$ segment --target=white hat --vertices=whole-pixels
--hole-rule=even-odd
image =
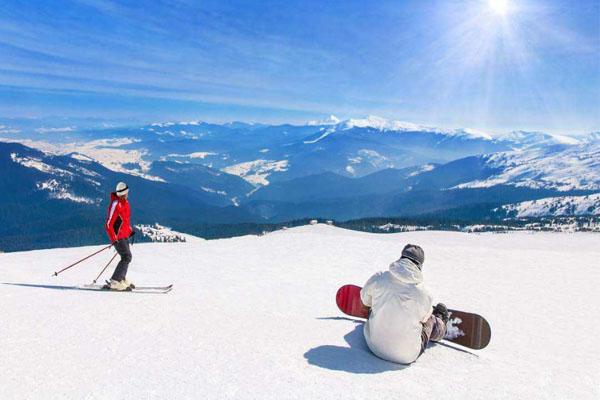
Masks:
[[[123,182],[119,182],[116,187],[116,194],[119,196],[123,196],[127,194],[128,194],[129,189],[127,185]]]

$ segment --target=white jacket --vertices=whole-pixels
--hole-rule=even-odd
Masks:
[[[379,357],[397,363],[408,364],[414,362],[420,354],[421,342],[422,322],[426,322],[432,312],[432,298],[424,287],[422,273],[410,259],[402,258],[391,264],[388,271],[375,274],[366,283],[361,291],[361,299],[363,303],[371,308],[371,314],[364,327],[364,333],[367,344],[373,353]]]

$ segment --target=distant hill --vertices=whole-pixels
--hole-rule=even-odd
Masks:
[[[134,222],[151,223],[158,221],[170,224],[191,219],[199,222],[213,223],[253,222],[258,219],[236,206],[220,207],[211,205],[214,194],[198,190],[191,190],[183,186],[150,180],[109,170],[96,162],[65,156],[50,155],[16,143],[0,143],[0,189],[3,194],[0,198],[0,250],[8,250],[89,244],[107,241],[103,226],[109,194],[119,181],[126,181],[131,189],[130,197]]]

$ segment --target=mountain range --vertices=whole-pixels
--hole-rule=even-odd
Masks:
[[[520,131],[498,136],[470,130],[447,130],[373,117],[343,121],[335,119],[303,125],[273,125],[238,123],[216,124],[201,122],[156,123],[143,126],[101,128],[65,126],[2,125],[0,155],[3,170],[0,185],[6,195],[3,199],[3,226],[0,230],[0,250],[31,248],[57,244],[55,232],[78,232],[72,240],[69,235],[59,234],[61,243],[82,244],[104,240],[100,228],[109,192],[119,180],[126,181],[132,189],[133,211],[138,222],[148,224],[158,223],[182,228],[198,225],[280,222],[295,219],[319,217],[342,220],[369,217],[434,215],[473,218],[498,217],[498,210],[528,201],[569,196],[584,196],[600,192],[600,133],[572,137]]]

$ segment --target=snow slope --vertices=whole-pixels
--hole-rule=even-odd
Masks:
[[[597,399],[600,395],[599,343],[594,334],[600,329],[600,314],[591,310],[599,300],[598,236],[593,234],[471,234],[427,231],[392,234],[372,234],[348,231],[317,224],[263,235],[212,241],[135,245],[129,277],[136,283],[175,283],[173,292],[163,295],[80,291],[59,288],[89,282],[111,255],[105,254],[55,278],[50,273],[99,247],[90,247],[0,254],[0,336],[2,350],[0,399],[42,399],[75,398],[98,399],[341,399]],[[417,362],[409,366],[391,364],[374,357],[365,346],[360,322],[344,317],[337,309],[333,298],[338,287],[346,283],[363,284],[375,271],[386,268],[408,242],[421,244],[426,249],[425,279],[434,297],[452,307],[474,311],[487,317],[494,331],[488,349],[471,351],[443,344],[431,346]]]
[[[260,185],[265,186],[269,184],[268,177],[275,172],[283,172],[287,171],[289,164],[288,160],[273,161],[260,159],[252,161],[245,162],[229,166],[222,169],[223,172],[241,177],[253,185]]]
[[[501,207],[502,211],[519,218],[526,217],[559,216],[600,215],[600,193],[583,196],[566,196],[546,198],[536,200],[504,205]]]
[[[559,191],[580,190],[600,190],[600,143],[591,145],[569,146],[562,146],[551,148],[537,148],[498,153],[482,156],[488,168],[499,171],[486,179],[473,181],[460,184],[455,187],[459,189],[470,188],[483,188],[498,185],[513,185],[517,187],[527,187],[539,189],[554,189]]]

